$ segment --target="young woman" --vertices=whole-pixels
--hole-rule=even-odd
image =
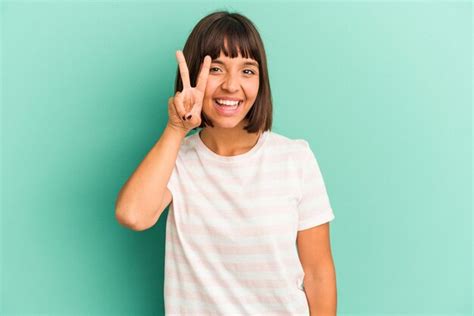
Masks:
[[[271,131],[272,119],[272,104],[265,50],[260,36],[252,21],[240,14],[221,11],[212,13],[199,21],[190,34],[183,51],[177,51],[176,56],[179,65],[175,85],[175,95],[168,100],[169,119],[163,134],[121,190],[116,205],[116,216],[120,223],[135,230],[144,230],[154,225],[166,207],[170,205],[166,226],[165,279],[164,284],[165,311],[169,315],[336,315],[336,280],[329,239],[329,223],[334,217],[320,169],[308,142],[302,139],[291,139]],[[197,132],[187,136],[192,130]]]

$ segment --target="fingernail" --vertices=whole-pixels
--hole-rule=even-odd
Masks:
[[[192,114],[191,114],[187,116],[189,117],[185,118],[189,120],[192,116]]]

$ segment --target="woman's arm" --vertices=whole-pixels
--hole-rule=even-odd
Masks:
[[[311,316],[335,316],[337,307],[337,294],[335,269],[330,247],[329,228],[329,222],[309,229],[303,230],[298,232],[297,243],[299,256],[305,273],[304,280],[304,287],[308,302]]]
[[[120,190],[115,206],[117,220],[123,225],[135,230],[140,230],[150,226],[150,222],[154,219],[158,219],[161,213],[167,205],[163,205],[163,199],[169,179],[174,168],[181,143],[186,135],[186,131],[175,128],[167,124],[166,128],[160,138],[148,153],[138,167]]]
[[[201,125],[201,110],[212,58],[207,54],[201,64],[196,87],[191,87],[189,72],[183,52],[179,50],[176,53],[183,89],[176,92],[175,96],[168,99],[168,109],[169,119],[163,134],[144,159],[120,191],[116,203],[116,219],[125,226],[138,230],[143,230],[153,225],[160,216],[171,196],[167,186],[176,162],[181,143],[190,130]]]

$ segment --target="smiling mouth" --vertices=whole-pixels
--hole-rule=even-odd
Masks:
[[[243,100],[240,100],[237,104],[231,105],[220,104],[216,99],[213,99],[213,102],[214,106],[218,112],[220,114],[226,116],[231,116],[236,114],[240,112],[241,105],[243,104]]]
[[[214,99],[214,102],[221,107],[226,108],[235,108],[239,106],[243,103],[243,100],[239,100],[238,103],[232,102],[227,102],[231,104],[220,103],[218,99]]]

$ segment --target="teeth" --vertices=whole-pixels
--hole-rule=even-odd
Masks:
[[[233,101],[217,99],[216,98],[216,102],[221,105],[231,106],[235,106],[239,105],[240,101]]]

